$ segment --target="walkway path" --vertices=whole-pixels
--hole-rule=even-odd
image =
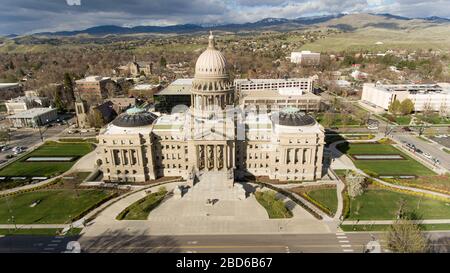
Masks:
[[[147,220],[116,220],[115,218],[123,209],[145,196],[145,192],[136,192],[114,203],[101,212],[83,231],[83,236],[103,236],[109,234],[124,233],[136,233],[150,235],[161,235],[218,234],[252,234],[315,233],[327,233],[331,232],[330,228],[322,221],[316,219],[297,205],[293,209],[295,217],[286,219],[269,219],[266,213],[262,207],[257,207],[254,211],[254,206],[260,206],[252,195],[244,200],[220,200],[212,207],[206,205],[205,200],[201,200],[195,196],[186,196],[180,199],[171,198],[167,200],[152,212]],[[169,191],[183,182],[170,184],[166,186]],[[227,211],[219,206],[227,206]],[[242,209],[252,207],[252,210]],[[219,205],[220,201],[224,204]]]

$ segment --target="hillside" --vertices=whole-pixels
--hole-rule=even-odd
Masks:
[[[361,28],[372,27],[384,29],[400,29],[421,28],[439,25],[450,25],[450,20],[445,18],[431,17],[424,19],[413,19],[387,14],[351,14],[347,15],[341,14],[333,15],[306,17],[302,17],[293,19],[277,18],[268,18],[258,21],[239,24],[207,25],[186,24],[167,26],[147,26],[123,27],[111,25],[99,26],[77,31],[66,31],[51,33],[47,32],[34,34],[40,36],[73,36],[83,34],[101,36],[111,34],[124,35],[148,33],[159,34],[163,33],[168,34],[180,34],[200,32],[210,30],[218,30],[235,32],[246,31],[262,31],[266,30],[281,31],[287,31],[305,28],[318,27],[327,27],[336,28],[346,31],[354,31]]]
[[[381,51],[394,48],[414,49],[425,48],[432,48],[444,50],[450,50],[450,23],[438,23],[433,21],[421,19],[397,19],[379,15],[363,14],[356,14],[354,15],[349,15],[322,23],[320,27],[330,28],[331,27],[338,28],[346,32],[336,35],[327,37],[308,44],[303,45],[300,49],[307,50],[327,51],[356,50],[379,50]],[[382,42],[382,45],[376,45],[377,42]]]

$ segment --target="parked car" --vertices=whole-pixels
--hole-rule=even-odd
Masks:
[[[2,152],[6,151],[10,149],[11,148],[6,145],[2,147],[1,150]]]
[[[423,154],[423,151],[419,149],[415,149],[416,152],[420,154]]]
[[[432,159],[432,156],[428,153],[423,153],[423,156],[429,159]]]

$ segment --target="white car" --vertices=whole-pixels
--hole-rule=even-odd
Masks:
[[[429,159],[432,159],[432,156],[428,153],[423,153],[424,156]]]

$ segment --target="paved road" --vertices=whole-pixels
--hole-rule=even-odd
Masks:
[[[16,131],[11,132],[11,136],[10,140],[7,145],[10,148],[17,146],[25,147],[29,148],[41,142],[42,142],[40,134],[38,129],[26,128],[28,129],[19,129]],[[41,130],[43,135],[44,141],[49,138],[56,136],[62,132],[66,127],[64,126],[56,126],[48,128],[42,128]],[[0,160],[7,160],[6,156],[10,154],[14,154],[13,151],[10,149],[6,151],[0,152]]]
[[[395,133],[393,138],[413,144],[418,148],[425,152],[429,153],[432,157],[436,158],[440,161],[440,165],[446,169],[450,171],[450,154],[449,154],[445,152],[440,149],[441,145],[435,143],[427,142],[418,138],[418,137],[414,135],[410,135],[399,133]]]
[[[80,237],[76,236],[37,236],[22,235],[18,236],[8,236],[0,238],[0,253],[60,253],[66,251],[67,244],[71,241],[76,241]]]
[[[135,236],[115,234],[109,236],[89,238],[84,237],[80,240],[82,252],[92,253],[97,252],[145,252],[156,253],[161,252],[184,253],[328,253],[363,253],[366,245],[374,239],[381,244],[381,252],[387,252],[383,233],[355,232],[346,232],[348,233],[322,234],[280,235],[248,235],[192,236]],[[79,236],[71,236],[67,237],[59,236],[7,236],[0,239],[0,253],[17,252],[31,252],[35,253],[52,252],[66,252],[68,242],[78,240]],[[450,230],[441,232],[427,232],[434,252],[450,252]]]
[[[372,240],[371,233],[357,232],[359,233],[338,233],[334,234],[312,234],[290,235],[233,235],[211,236],[161,236],[157,237],[143,236],[121,236],[116,234],[111,236],[92,238],[81,238],[81,247],[87,252],[190,252],[209,253],[224,252],[228,253],[239,252],[276,253],[305,253],[318,252],[322,253],[329,252],[335,253],[350,252],[363,252],[367,243]],[[439,243],[446,242],[445,252],[450,252],[450,232],[440,232],[432,235],[436,238],[440,239]],[[382,233],[374,233],[375,238],[380,241],[381,245],[385,245]],[[383,247],[381,252],[388,252]]]

